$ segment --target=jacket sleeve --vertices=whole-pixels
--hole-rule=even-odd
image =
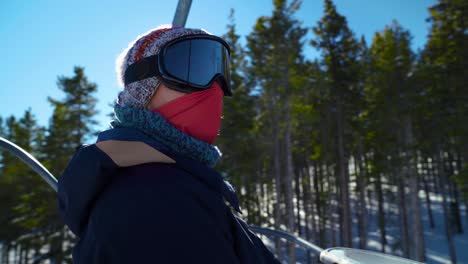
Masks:
[[[93,144],[80,147],[73,157],[65,170],[58,180],[58,202],[60,214],[65,223],[74,234],[80,237],[87,224],[90,210],[93,206],[95,200],[99,194],[111,181],[111,175],[117,170],[118,166],[106,154]]]

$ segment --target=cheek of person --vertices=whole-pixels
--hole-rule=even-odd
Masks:
[[[173,100],[183,96],[187,94],[185,93],[170,89],[168,87],[161,83],[156,92],[151,99],[148,104],[146,108],[151,111]]]

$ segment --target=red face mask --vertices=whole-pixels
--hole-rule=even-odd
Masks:
[[[224,93],[216,81],[211,88],[203,91],[191,93],[178,98],[167,103],[152,111],[160,114],[173,125],[181,131],[193,137],[211,144],[215,141],[220,129],[222,111],[223,107],[223,99]]]

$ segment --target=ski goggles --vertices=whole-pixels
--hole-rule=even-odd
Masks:
[[[175,90],[187,93],[204,90],[210,88],[214,81],[218,81],[226,96],[232,96],[230,84],[230,49],[228,44],[222,39],[218,37],[209,35],[193,35],[178,38],[164,45],[158,54],[144,58],[128,67],[125,72],[124,79],[125,85],[151,77],[158,76],[167,87]]]

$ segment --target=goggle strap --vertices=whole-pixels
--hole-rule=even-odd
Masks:
[[[137,62],[130,65],[126,70],[124,76],[124,80],[125,86],[136,81],[142,80],[151,77],[159,75],[159,70],[157,66],[158,60],[159,55],[151,55],[153,56],[146,57],[142,59]]]

